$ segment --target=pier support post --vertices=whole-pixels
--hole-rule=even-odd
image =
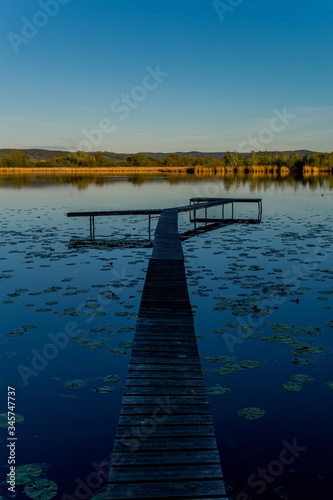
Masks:
[[[93,239],[95,238],[95,229],[94,216],[90,216],[90,238]]]

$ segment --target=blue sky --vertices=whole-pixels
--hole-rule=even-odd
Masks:
[[[2,74],[1,86],[0,147],[97,150],[118,152],[161,151],[233,151],[301,149],[332,151],[333,123],[333,66],[331,62],[333,50],[333,4],[327,0],[295,2],[283,0],[272,2],[265,0],[171,0],[165,1],[139,0],[5,0],[0,21]]]

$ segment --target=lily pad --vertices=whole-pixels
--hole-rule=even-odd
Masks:
[[[125,333],[133,332],[134,330],[134,328],[130,327],[122,327],[118,329],[114,332],[118,334]]]
[[[294,358],[292,361],[293,364],[300,365],[307,365],[309,363],[308,359],[304,358]]]
[[[96,350],[101,348],[104,347],[104,341],[97,341],[93,342],[86,342],[82,343],[82,347],[85,349],[92,350]]]
[[[113,387],[108,385],[103,385],[105,386],[101,386],[95,387],[92,389],[94,392],[101,393],[109,393],[113,392],[114,388]]]
[[[97,494],[92,497],[91,496],[91,500],[105,500],[107,499],[107,495],[106,492],[102,492]]]
[[[58,487],[54,482],[47,479],[37,479],[34,483],[30,483],[25,487],[24,491],[27,496],[33,499],[38,500],[48,500],[55,497],[57,494]]]
[[[106,352],[111,356],[119,356],[123,354],[126,354],[126,350],[124,349],[118,348],[120,349],[114,348],[110,349]]]
[[[81,344],[89,343],[90,342],[90,338],[89,337],[81,336],[75,336],[77,337],[73,337],[69,340],[74,343]]]
[[[245,417],[247,419],[251,420],[258,419],[264,416],[266,412],[262,409],[257,407],[248,407],[238,411],[238,415],[241,416]]]
[[[235,358],[230,356],[219,356],[211,357],[205,356],[204,359],[209,362],[216,363],[226,363],[233,362]]]
[[[110,375],[104,378],[103,379],[104,382],[109,383],[118,383],[121,379],[121,377],[117,375]]]
[[[39,477],[42,472],[42,468],[32,465],[28,465],[20,466],[16,468],[15,475],[15,481],[17,485],[21,485],[26,484],[32,481],[34,477]]]
[[[250,360],[245,360],[240,363],[241,368],[242,367],[245,368],[254,369],[259,367],[260,365],[260,363],[256,361]]]
[[[213,395],[222,395],[230,392],[230,389],[218,385],[216,386],[208,387],[207,389],[207,393]]]
[[[99,311],[95,310],[87,314],[90,316],[97,317],[104,316],[107,314],[103,311]]]
[[[327,384],[329,388],[333,389],[333,382],[328,382]]]
[[[227,332],[227,329],[223,328],[219,328],[212,330],[215,332],[213,333],[223,334]]]
[[[7,428],[11,426],[12,425],[8,423],[8,413],[4,413],[0,414],[0,428]],[[15,414],[15,425],[19,423],[23,423],[24,422],[24,418],[23,416],[19,414]]]
[[[132,346],[133,342],[122,342],[118,344],[119,346],[120,347],[124,349],[130,349]]]
[[[227,366],[219,368],[215,368],[213,371],[214,374],[223,375],[227,375],[232,373],[237,370],[235,370],[235,369],[227,365]]]
[[[290,381],[285,383],[284,382],[283,387],[287,390],[292,392],[296,392],[301,390],[302,389],[302,385],[299,383],[292,381]]]
[[[87,385],[87,381],[84,379],[77,379],[75,380],[69,381],[65,383],[65,388],[74,390],[75,389],[80,389],[86,386]]]
[[[314,380],[313,377],[310,376],[305,374],[296,374],[291,377],[292,380],[299,383],[308,382]]]
[[[238,322],[229,322],[225,325],[229,328],[240,330],[249,331],[253,330],[251,326],[242,324]]]

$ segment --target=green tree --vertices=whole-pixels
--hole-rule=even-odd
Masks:
[[[31,167],[32,163],[29,155],[25,155],[23,154],[19,151],[12,151],[6,160],[6,161],[8,168],[24,168]]]
[[[233,166],[234,164],[234,156],[230,153],[232,152],[228,151],[224,154],[224,160],[225,166]]]

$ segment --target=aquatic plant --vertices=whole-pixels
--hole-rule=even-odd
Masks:
[[[296,392],[301,390],[302,389],[302,385],[301,384],[294,381],[288,381],[290,382],[283,383],[283,387],[287,390],[291,392]]]
[[[8,413],[4,413],[0,414],[0,428],[7,428],[11,426],[12,425],[8,423]],[[24,417],[21,415],[16,413],[15,416],[15,424],[22,423],[24,422]]]
[[[57,493],[58,488],[56,484],[52,481],[47,479],[37,479],[35,482],[27,484],[24,490],[25,494],[30,498],[37,500],[48,500],[55,497]]]
[[[246,419],[251,420],[262,418],[265,414],[266,413],[263,409],[256,407],[248,407],[238,411],[238,415],[241,416],[245,417]]]
[[[101,386],[95,387],[92,389],[94,392],[101,393],[109,393],[113,392],[114,388],[113,387],[108,385],[103,385],[105,386]]]
[[[230,389],[218,385],[216,386],[208,387],[207,389],[207,393],[211,395],[221,395],[226,394],[230,392]]]
[[[69,381],[65,383],[64,387],[68,389],[80,389],[86,386],[87,385],[87,381],[84,379],[78,379],[70,381]]]
[[[121,377],[117,375],[108,375],[107,377],[103,378],[103,381],[107,383],[118,383],[121,379]]]

